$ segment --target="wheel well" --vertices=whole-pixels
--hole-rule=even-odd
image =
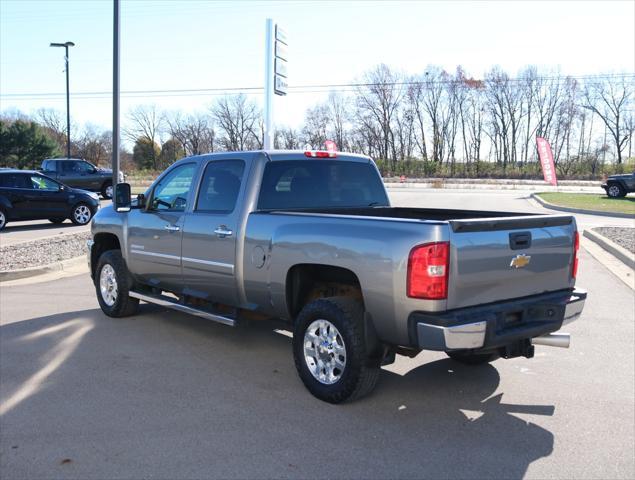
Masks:
[[[91,250],[91,276],[94,277],[95,269],[100,256],[106,251],[111,250],[120,250],[121,248],[119,240],[115,234],[101,233],[94,236],[94,243]]]
[[[359,299],[363,304],[363,297],[360,283],[358,277],[351,271],[344,268],[326,265],[306,264],[294,265],[288,272],[286,280],[286,291],[287,307],[292,319],[295,318],[302,308],[309,302],[317,298],[337,296],[344,296]]]

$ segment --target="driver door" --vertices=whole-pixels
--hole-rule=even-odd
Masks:
[[[181,254],[182,233],[185,211],[191,201],[191,185],[197,169],[195,163],[185,163],[167,171],[155,185],[150,195],[146,209],[132,209],[128,215],[128,263],[131,272],[145,283],[151,286],[177,292],[182,289]]]

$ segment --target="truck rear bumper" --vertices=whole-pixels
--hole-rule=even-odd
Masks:
[[[583,310],[587,294],[584,290],[575,289],[538,295],[510,301],[460,309],[439,314],[423,312],[413,312],[409,318],[411,343],[420,349],[442,351],[472,349],[493,349],[505,346],[520,340],[529,339],[559,330],[562,325],[576,320]]]

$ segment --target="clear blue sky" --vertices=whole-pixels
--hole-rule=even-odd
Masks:
[[[525,65],[537,64],[542,71],[578,75],[635,71],[635,1],[533,1],[529,2],[425,1],[205,1],[131,0],[122,2],[121,45],[121,87],[123,91],[242,87],[259,87],[263,85],[265,19],[271,17],[286,29],[290,45],[289,86],[349,83],[380,62],[406,74],[421,73],[428,64],[440,65],[452,73],[459,64],[477,79],[495,64],[514,75]],[[88,122],[107,129],[111,127],[111,98],[73,98],[73,92],[109,92],[112,87],[112,0],[40,1],[0,0],[0,110],[16,108],[28,113],[44,106],[65,112],[64,96],[42,98],[31,94],[64,93],[63,49],[48,48],[50,42],[74,41],[77,46],[71,49],[71,113],[74,122],[81,125]],[[127,110],[137,104],[156,104],[160,109],[205,110],[213,100],[214,96],[148,96],[122,97],[122,121]],[[306,109],[327,96],[323,93],[306,92],[275,99],[275,123],[298,127]],[[18,99],[13,94],[30,94]],[[261,103],[262,95],[253,95]]]

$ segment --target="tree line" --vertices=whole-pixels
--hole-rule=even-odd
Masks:
[[[529,176],[540,176],[534,139],[540,135],[551,143],[557,169],[561,176],[597,176],[611,169],[622,169],[624,162],[633,157],[635,123],[633,75],[604,74],[579,78],[559,74],[541,75],[535,66],[526,67],[515,78],[496,66],[479,79],[472,78],[459,66],[453,74],[433,65],[418,75],[406,76],[381,63],[344,91],[332,91],[326,100],[310,107],[300,128],[277,127],[273,145],[279,149],[321,148],[328,139],[335,141],[339,150],[365,154],[375,158],[385,174],[482,176],[486,175],[511,176],[525,173]],[[206,110],[194,113],[163,111],[152,105],[139,105],[127,113],[122,133],[132,147],[132,152],[122,152],[129,168],[161,170],[182,156],[218,151],[262,149],[264,134],[262,112],[257,102],[242,94],[217,98]],[[108,163],[110,155],[110,134],[90,126],[73,135],[72,153],[98,164]],[[65,150],[65,127],[58,113],[46,109],[37,111],[33,119],[56,144],[58,153]],[[3,126],[12,122],[4,118]]]

